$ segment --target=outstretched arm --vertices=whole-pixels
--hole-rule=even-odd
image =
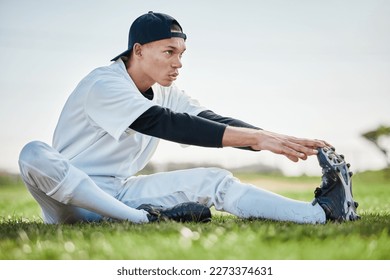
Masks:
[[[297,162],[299,159],[306,160],[308,156],[317,154],[316,148],[320,147],[331,146],[323,140],[315,140],[295,137],[276,133],[264,130],[258,130],[247,128],[236,127],[228,126],[225,131],[222,141],[222,145],[225,147],[244,147],[248,146],[255,150],[267,150],[277,154],[284,155],[292,161]]]
[[[262,130],[252,126],[240,127],[229,125],[211,120],[198,116],[193,116],[186,114],[176,113],[166,108],[158,106],[153,106],[138,118],[135,122],[130,125],[131,128],[141,133],[175,142],[206,147],[248,147],[253,150],[257,151],[262,150],[267,150],[275,153],[284,155],[295,162],[301,159],[305,160],[309,156],[317,153],[316,148],[319,147],[329,146],[326,142],[318,140],[303,139]],[[235,124],[237,122],[244,123],[234,119]]]
[[[275,153],[285,155],[291,160],[296,162],[300,159],[305,159],[309,156],[317,153],[316,148],[324,145],[329,146],[326,142],[317,140],[304,139],[283,135],[262,130],[255,126],[234,118],[221,116],[210,110],[207,110],[200,113],[198,116],[220,123],[229,125],[224,134],[222,145],[252,150],[256,151],[261,150],[268,150]],[[248,129],[234,129],[239,127]]]

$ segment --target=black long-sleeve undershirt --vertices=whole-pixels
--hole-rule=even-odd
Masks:
[[[224,132],[227,126],[226,124],[220,123],[198,116],[193,116],[186,113],[178,113],[166,108],[157,105],[151,107],[146,111],[131,124],[129,128],[144,134],[179,143],[207,147],[222,147],[222,140]]]
[[[222,138],[227,125],[238,127],[243,127],[255,129],[261,129],[242,121],[235,119],[218,115],[210,110],[203,111],[196,116],[193,116],[186,113],[176,113],[167,108],[155,105],[146,111],[130,125],[130,128],[144,134],[179,143],[207,147],[222,147]],[[249,147],[238,147],[242,149],[253,150]]]
[[[261,128],[256,127],[252,125],[242,121],[234,118],[221,116],[217,114],[210,110],[205,110],[198,114],[198,116],[214,121],[220,123],[226,124],[230,126],[239,127],[249,128],[259,130],[261,130]],[[246,150],[254,151],[258,151],[259,150],[255,150],[250,147],[237,147],[235,148]]]
[[[254,126],[240,120],[228,117],[221,116],[217,114],[210,110],[205,110],[197,115],[201,117],[210,120],[220,123],[226,124],[230,126],[239,127],[249,128],[253,129],[260,130],[260,128]]]

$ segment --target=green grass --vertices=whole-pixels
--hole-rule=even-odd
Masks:
[[[285,260],[292,259],[305,260],[340,259],[365,260],[390,259],[390,179],[385,171],[359,173],[354,176],[354,195],[360,204],[359,209],[362,219],[356,222],[339,224],[329,223],[322,225],[299,225],[291,223],[260,220],[242,220],[229,215],[215,214],[212,222],[205,224],[184,224],[169,222],[154,224],[135,225],[127,222],[109,223],[83,223],[71,225],[46,225],[41,221],[38,206],[20,182],[0,182],[0,259],[75,259],[135,259],[139,260],[178,259],[190,260],[203,259],[270,259]],[[278,181],[313,182],[313,185],[321,180],[317,177],[308,177],[290,178],[278,176],[238,174],[241,180],[249,182],[264,177]],[[289,197],[308,201],[312,199],[313,190],[303,190],[296,192],[280,192]]]

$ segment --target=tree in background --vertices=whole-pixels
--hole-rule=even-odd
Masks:
[[[390,140],[390,127],[388,126],[380,125],[377,129],[362,134],[363,137],[370,141],[384,154],[387,163],[387,167],[389,170],[390,166],[390,144],[389,146]]]

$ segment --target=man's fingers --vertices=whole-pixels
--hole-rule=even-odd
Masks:
[[[298,162],[299,160],[299,158],[293,156],[287,155],[286,156],[287,158],[294,162]]]
[[[275,153],[284,155],[291,160],[295,162],[299,161],[299,159],[306,160],[308,155],[301,151],[302,148],[298,145],[297,144],[284,141],[281,142],[283,143],[280,143],[279,149],[274,150]]]
[[[287,142],[286,144],[290,149],[290,150],[292,153],[292,155],[297,157],[303,160],[306,160],[308,156],[315,155],[316,155],[318,151],[317,150],[310,147],[304,146],[303,145],[292,142]]]
[[[289,140],[294,143],[296,143],[306,147],[309,147],[314,149],[319,148],[321,148],[330,145],[326,142],[321,140],[314,139],[316,140],[307,139],[303,138],[299,138],[291,137]]]
[[[296,162],[300,160],[298,159],[305,160],[310,156],[318,154],[317,148],[328,147],[332,147],[330,144],[323,140],[313,139],[299,138],[266,131],[262,131],[262,134],[268,136],[268,141],[263,142],[259,149],[264,149],[269,150],[275,153],[284,155],[292,161]]]

